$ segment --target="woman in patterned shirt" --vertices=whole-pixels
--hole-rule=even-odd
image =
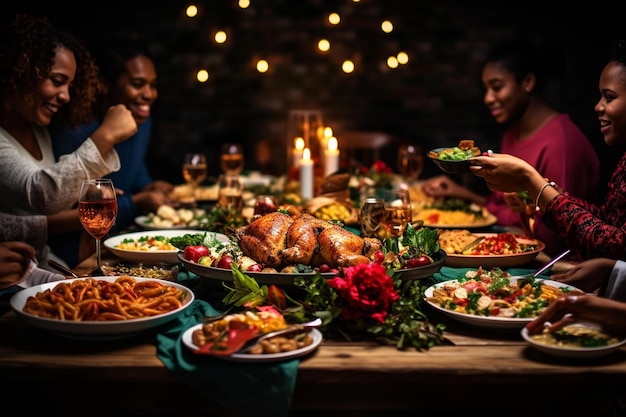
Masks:
[[[608,184],[607,195],[599,206],[565,192],[525,161],[509,154],[494,154],[476,157],[472,160],[476,165],[471,168],[475,175],[484,178],[489,189],[507,192],[527,191],[534,202],[537,210],[542,210],[545,223],[559,234],[571,249],[575,249],[583,259],[603,257],[615,259],[626,260],[626,153],[619,161]],[[615,44],[611,58],[602,71],[599,82],[600,98],[595,107],[600,123],[600,130],[607,145],[614,146],[626,143],[626,39]]]

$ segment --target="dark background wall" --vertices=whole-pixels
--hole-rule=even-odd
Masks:
[[[218,174],[217,155],[221,143],[232,140],[245,143],[248,166],[254,167],[255,145],[260,139],[273,142],[277,160],[286,162],[287,117],[290,110],[312,108],[321,110],[325,124],[334,128],[341,144],[340,131],[350,129],[384,130],[422,144],[425,149],[453,145],[461,138],[474,138],[480,147],[497,150],[502,128],[493,121],[482,102],[481,61],[492,42],[518,34],[534,38],[567,63],[566,76],[555,87],[550,97],[559,109],[567,112],[589,137],[604,161],[605,177],[612,171],[618,152],[606,149],[593,108],[599,97],[598,77],[606,62],[612,41],[622,33],[617,13],[590,1],[521,2],[446,0],[334,0],[253,0],[249,9],[239,9],[234,0],[199,1],[200,14],[192,20],[183,15],[187,2],[108,1],[79,6],[59,1],[42,6],[28,0],[2,8],[3,21],[23,11],[49,16],[54,25],[65,27],[90,42],[115,34],[148,41],[159,75],[159,98],[154,109],[153,145],[149,162],[154,176],[181,183],[180,165],[183,153],[192,149],[206,152]],[[409,53],[409,63],[393,70],[384,65],[386,58],[400,50]],[[227,29],[231,42],[220,47],[212,42],[212,34],[217,27]],[[338,69],[343,56],[350,56],[358,63],[355,73],[345,74]],[[329,54],[316,53],[315,44],[321,36],[334,42]],[[270,60],[270,72],[260,75],[254,68],[254,60],[260,56]],[[209,69],[212,78],[202,85],[195,80],[195,73],[201,66]],[[341,13],[342,23],[334,28],[324,22],[330,11]],[[389,19],[395,24],[394,34],[384,35],[379,29],[381,20]],[[427,160],[425,176],[440,173]],[[396,163],[388,153],[388,163]]]

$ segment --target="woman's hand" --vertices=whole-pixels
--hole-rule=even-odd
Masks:
[[[533,181],[539,177],[539,181],[543,181],[543,177],[532,166],[522,159],[506,154],[493,153],[487,156],[480,156],[471,158],[472,165],[470,167],[475,176],[484,178],[489,189],[493,191],[514,192],[529,190]]]
[[[573,293],[558,299],[551,304],[534,320],[525,327],[531,335],[541,333],[548,322],[548,330],[553,331],[577,321],[588,321],[600,325],[603,330],[613,334],[626,334],[626,303],[589,294]]]
[[[608,280],[616,261],[615,259],[601,258],[594,258],[579,263],[566,272],[552,275],[550,279],[568,284],[587,292],[593,292],[604,285]]]
[[[7,288],[19,282],[30,265],[30,261],[35,259],[35,251],[33,247],[25,242],[17,241],[0,242],[0,289]]]

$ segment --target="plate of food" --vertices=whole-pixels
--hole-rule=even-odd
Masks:
[[[445,148],[437,148],[428,152],[428,157],[443,171],[450,174],[459,174],[470,171],[470,165],[469,158],[481,155],[480,148],[476,147],[473,140],[464,139],[456,146]]]
[[[536,318],[543,309],[558,297],[572,292],[583,293],[577,288],[560,282],[549,280],[534,279],[531,284],[518,288],[518,282],[525,277],[514,277],[498,268],[490,270],[480,268],[476,271],[469,271],[467,276],[463,279],[441,282],[431,286],[424,293],[425,300],[430,306],[451,318],[460,322],[489,330],[519,330]]]
[[[499,267],[506,268],[524,265],[532,261],[539,253],[545,249],[545,244],[538,240],[510,232],[500,233],[472,233],[466,230],[440,232],[440,245],[448,254],[444,265],[451,267],[474,268],[482,267],[487,268]]]
[[[424,226],[434,228],[479,228],[491,226],[497,222],[497,218],[485,208],[458,198],[452,198],[437,202],[432,202],[414,206],[412,215],[413,220],[422,220]]]
[[[183,236],[187,234],[200,234],[209,233],[214,234],[220,241],[227,242],[229,238],[225,235],[201,230],[172,230],[164,229],[162,230],[143,231],[123,234],[106,239],[103,244],[109,250],[115,255],[124,260],[129,262],[150,264],[167,263],[171,264],[179,262],[178,254],[179,250],[168,241],[173,237]]]
[[[317,329],[311,329],[305,334],[300,334],[290,337],[295,348],[291,350],[275,353],[253,353],[254,351],[243,353],[233,353],[229,355],[210,355],[224,360],[236,362],[274,362],[298,358],[308,354],[316,350],[323,340],[323,334]],[[188,348],[195,353],[202,354],[200,347],[193,342],[193,333],[197,331],[202,331],[202,324],[198,324],[186,330],[182,336],[182,343]]]
[[[184,253],[177,253],[178,261],[183,263],[185,269],[201,277],[213,280],[226,281],[234,281],[232,269],[224,267],[220,267],[201,264],[184,258]],[[243,270],[245,274],[253,278],[261,285],[292,285],[296,277],[316,276],[317,271],[307,272],[267,272]],[[336,271],[330,272],[319,273],[323,276],[331,278],[337,275]]]
[[[128,263],[116,262],[108,263],[103,261],[101,268],[105,276],[112,276],[129,275],[135,277],[163,279],[161,280],[173,281],[177,278],[179,270],[179,264],[174,265],[165,263],[162,263],[151,265],[139,263]]]
[[[173,320],[192,303],[195,298],[193,292],[184,286],[170,281],[121,275],[72,279],[42,284],[25,289],[15,294],[10,301],[11,306],[17,315],[29,324],[66,337],[81,339],[113,339],[127,337]]]
[[[142,228],[148,230],[177,229],[196,229],[206,222],[207,216],[207,210],[198,208],[175,208],[165,205],[161,205],[156,212],[145,215],[139,216],[135,218],[135,223]]]
[[[626,337],[622,336],[619,337],[611,335],[605,332],[596,324],[580,322],[576,322],[554,331],[549,331],[546,327],[542,333],[538,334],[530,335],[527,329],[523,328],[521,332],[522,337],[534,348],[549,355],[559,357],[577,359],[586,359],[599,357],[607,355],[617,350],[626,343]]]

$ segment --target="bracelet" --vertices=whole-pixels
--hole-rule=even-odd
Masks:
[[[541,210],[539,206],[539,202],[540,198],[546,187],[550,186],[554,188],[556,185],[556,183],[554,182],[546,182],[541,188],[539,191],[537,195],[535,207],[535,211],[539,212]]]

